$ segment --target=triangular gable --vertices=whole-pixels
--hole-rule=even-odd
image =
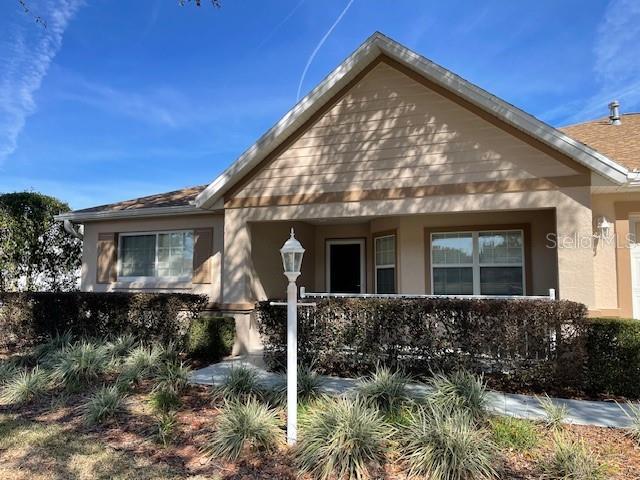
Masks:
[[[401,198],[430,195],[445,192],[459,193],[461,184],[470,193],[479,185],[509,190],[550,189],[589,182],[589,169],[547,148],[525,141],[430,88],[402,72],[395,65],[381,60],[308,125],[290,137],[283,146],[262,161],[259,167],[234,186],[225,196],[226,206],[280,205],[330,201],[355,201],[371,197],[373,191],[380,198]]]
[[[336,106],[327,103],[364,78],[378,68],[381,58],[385,59],[385,67],[395,66],[397,71],[404,69],[407,76],[416,76],[430,83],[434,90],[447,95],[453,94],[463,105],[466,101],[469,108],[484,116],[487,120],[494,119],[514,135],[532,140],[540,146],[539,150],[559,153],[617,183],[625,183],[628,173],[626,169],[588,147],[573,140],[562,133],[492,95],[380,34],[376,33],[299,103],[196,198],[196,206],[210,208],[232,189],[237,195],[239,183],[248,176],[254,178],[264,159],[277,153],[286,143],[290,136],[310,122],[315,122],[314,115]],[[543,174],[533,174],[531,180],[549,177]],[[551,177],[571,176],[565,171]]]

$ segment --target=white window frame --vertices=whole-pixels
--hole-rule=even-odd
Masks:
[[[389,234],[386,234],[373,237],[373,244],[374,253],[373,251],[374,269],[374,283],[375,293],[378,294],[377,273],[378,269],[386,269],[393,268],[394,272],[394,293],[397,293],[398,288],[397,281],[397,235],[393,233]],[[377,240],[386,238],[394,238],[394,264],[387,264],[377,265]]]
[[[526,277],[525,238],[524,229],[489,229],[487,230],[479,230],[469,231],[469,230],[433,232],[430,235],[430,244],[429,253],[431,260],[430,270],[431,282],[431,293],[434,294],[434,268],[472,268],[473,296],[481,296],[480,271],[480,267],[518,267],[522,269],[522,296],[526,296]],[[479,253],[479,237],[481,233],[508,233],[511,232],[519,232],[522,237],[521,254],[522,264],[508,263],[502,263],[480,264]],[[472,264],[434,264],[433,259],[433,235],[453,235],[455,234],[471,234],[472,238]]]
[[[191,282],[193,277],[193,266],[191,275],[181,276],[121,276],[122,266],[121,262],[122,256],[123,242],[120,241],[120,238],[130,236],[148,236],[153,235],[156,237],[155,248],[155,259],[154,270],[157,274],[158,268],[158,249],[159,247],[158,236],[162,234],[183,233],[191,232],[195,247],[195,237],[194,230],[190,229],[184,229],[180,230],[168,230],[158,231],[136,232],[123,232],[118,234],[117,278],[117,282],[140,282],[144,283],[153,282]],[[193,261],[193,254],[196,252],[192,252],[192,263]]]
[[[347,245],[356,244],[360,245],[360,293],[366,293],[366,264],[365,239],[330,239],[326,241],[325,259],[326,281],[327,291],[332,293],[331,282],[331,266],[330,249],[332,245]]]

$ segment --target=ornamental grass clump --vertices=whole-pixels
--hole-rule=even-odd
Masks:
[[[173,389],[161,387],[153,390],[149,396],[149,404],[156,414],[157,413],[164,414],[175,411],[182,405],[182,401],[180,397]]]
[[[0,386],[10,381],[19,371],[18,367],[11,361],[6,360],[0,362]]]
[[[155,436],[157,440],[162,446],[166,447],[173,443],[176,437],[176,433],[178,425],[177,418],[175,412],[168,412],[159,415],[157,419]]]
[[[98,424],[102,423],[106,420],[112,418],[122,410],[123,405],[126,395],[118,389],[118,385],[112,385],[102,387],[94,393],[87,403],[82,408],[85,419],[89,424]]]
[[[251,397],[260,398],[264,396],[264,389],[259,380],[259,376],[255,369],[243,366],[232,367],[220,386],[214,388],[213,392],[214,396],[214,400],[244,400]]]
[[[61,334],[57,333],[52,337],[51,337],[45,342],[35,347],[31,355],[40,364],[45,364],[53,360],[53,359],[59,352],[64,350],[73,344],[74,339],[73,335],[69,330]]]
[[[158,348],[154,348],[146,345],[139,345],[131,350],[125,359],[122,366],[122,372],[118,382],[126,384],[136,383],[143,379],[151,377],[157,370],[161,363],[160,352]]]
[[[549,458],[542,462],[541,467],[543,475],[542,478],[550,480],[596,480],[604,478],[604,467],[587,447],[582,439],[575,439],[569,436],[556,433],[554,437],[554,449]]]
[[[130,333],[126,333],[112,338],[105,342],[105,348],[114,363],[119,364],[122,359],[128,355],[130,351],[134,348],[137,342],[136,337]]]
[[[538,398],[540,405],[544,411],[545,415],[543,421],[545,427],[555,431],[558,431],[562,429],[568,417],[568,410],[567,406],[561,403],[555,402],[547,395]]]
[[[269,451],[273,451],[282,441],[283,433],[277,411],[268,407],[255,398],[248,398],[245,402],[234,400],[226,402],[218,417],[217,428],[204,450],[209,456],[235,461],[245,449]]]
[[[312,366],[304,365],[299,365],[297,371],[297,381],[298,401],[302,403],[306,403],[316,399],[320,396],[324,381],[322,378]],[[286,403],[287,387],[286,378],[283,378],[275,390],[275,403],[282,404]]]
[[[358,383],[356,393],[369,403],[377,408],[385,414],[391,414],[399,411],[401,407],[407,403],[410,399],[407,390],[407,385],[411,379],[400,371],[393,371],[386,367],[377,367],[375,372]]]
[[[50,375],[45,371],[37,366],[30,371],[22,371],[13,376],[2,388],[0,395],[0,402],[7,404],[21,404],[29,402],[40,397],[46,393],[50,386]]]
[[[52,378],[69,390],[75,390],[96,380],[104,373],[109,364],[109,356],[107,350],[102,346],[86,341],[80,341],[69,346],[61,350],[52,368]]]
[[[318,402],[307,414],[300,419],[300,439],[295,452],[296,464],[301,471],[321,480],[332,478],[362,479],[367,477],[384,463],[389,440],[395,432],[394,428],[387,424],[377,410],[369,405],[364,399],[355,397],[326,400]]]
[[[159,389],[170,390],[178,394],[184,392],[187,388],[189,384],[190,368],[183,363],[176,360],[168,362],[162,363],[158,366],[156,375],[153,377],[156,385],[153,389]]]
[[[640,405],[628,402],[625,409],[620,405],[618,405],[630,421],[630,425],[626,428],[626,432],[628,436],[632,438],[640,446]]]
[[[430,383],[434,391],[429,400],[442,406],[450,406],[466,411],[473,420],[478,421],[486,416],[487,396],[486,384],[482,377],[478,377],[467,371],[461,370],[449,375],[439,374],[435,374],[431,380]]]
[[[437,403],[428,403],[408,412],[408,418],[399,435],[401,445],[402,459],[408,467],[408,475],[436,480],[464,479],[469,480],[483,480],[496,478],[495,461],[495,447],[487,431],[478,428],[470,414],[462,409]]]

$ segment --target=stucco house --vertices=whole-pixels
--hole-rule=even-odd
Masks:
[[[594,315],[640,317],[640,252],[635,245],[640,203],[640,115],[619,115],[614,104],[611,118],[557,130],[381,34],[376,32],[210,184],[67,213],[58,217],[74,233],[83,225],[82,291],[175,291],[205,293],[213,309],[236,316],[239,351],[259,348],[259,338],[251,313],[257,300],[284,297],[286,284],[278,251],[292,226],[306,250],[299,285],[318,292],[431,294],[444,295],[546,295],[554,288],[558,297],[585,303]]]

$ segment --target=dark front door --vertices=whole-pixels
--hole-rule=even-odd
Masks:
[[[362,245],[359,243],[338,243],[329,245],[329,261],[330,283],[329,288],[331,293],[361,293],[361,288],[363,280],[361,277],[361,252]]]

